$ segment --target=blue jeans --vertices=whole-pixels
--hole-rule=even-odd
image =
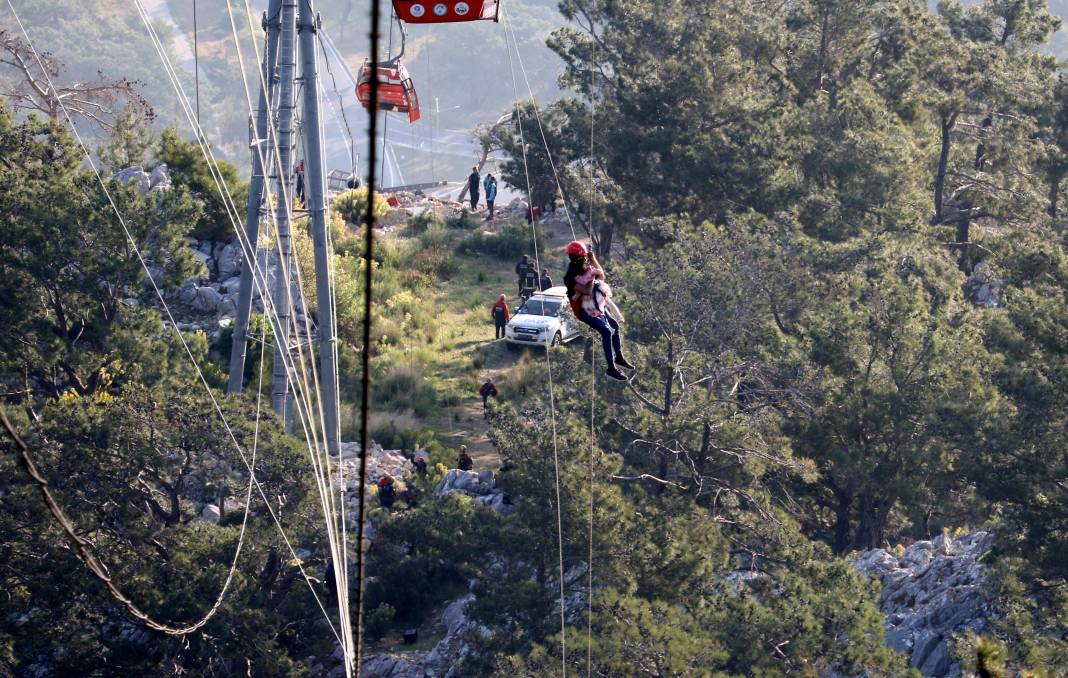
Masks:
[[[621,336],[618,322],[607,312],[596,318],[591,316],[583,310],[577,318],[601,334],[603,347],[608,368],[614,368],[615,359],[623,359],[621,343]]]

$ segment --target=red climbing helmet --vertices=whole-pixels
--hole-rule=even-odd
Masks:
[[[569,256],[579,256],[584,257],[588,255],[588,251],[585,245],[578,241],[573,241],[567,245],[566,251]]]

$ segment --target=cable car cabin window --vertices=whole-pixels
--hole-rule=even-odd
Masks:
[[[412,81],[403,65],[394,62],[376,68],[379,80],[377,110],[409,114],[409,122],[416,122],[420,117],[418,97]],[[371,66],[366,61],[361,69],[356,92],[357,99],[366,108],[370,108],[371,90]]]
[[[393,7],[398,17],[406,23],[440,23],[485,20],[498,21],[499,0],[393,0]]]

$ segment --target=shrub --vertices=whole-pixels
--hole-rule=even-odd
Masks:
[[[437,406],[437,394],[435,388],[423,378],[422,371],[417,366],[411,367],[407,365],[393,365],[376,384],[374,394],[378,405],[384,409],[405,410],[412,410],[417,417],[425,417],[433,413]]]
[[[373,638],[381,638],[389,630],[393,623],[396,615],[396,611],[394,607],[388,603],[382,602],[373,610],[367,614],[366,621],[366,630],[369,636]]]
[[[407,219],[407,236],[416,236],[434,228],[444,229],[446,224],[432,212],[427,209]]]
[[[478,222],[471,215],[466,207],[461,209],[459,215],[450,216],[445,223],[449,228],[456,229],[470,230],[478,226]]]
[[[531,254],[534,246],[534,236],[528,226],[518,225],[505,225],[499,234],[486,233],[482,231],[477,231],[468,236],[459,246],[460,251],[464,253],[495,256],[502,259],[509,260],[517,259],[524,254]],[[538,244],[545,242],[545,233],[538,227],[535,232]]]
[[[367,188],[363,187],[346,191],[335,197],[331,207],[336,211],[349,223],[360,224],[364,223],[367,209]],[[389,212],[389,207],[384,196],[376,193],[374,201],[375,209],[374,215],[377,220],[383,217]]]

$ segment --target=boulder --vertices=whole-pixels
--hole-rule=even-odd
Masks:
[[[224,317],[231,317],[236,315],[236,306],[235,295],[225,295],[220,301],[216,309],[216,313]]]
[[[209,286],[196,287],[196,296],[190,304],[196,311],[209,312],[214,313],[222,300],[221,294],[215,289]]]
[[[218,274],[220,279],[225,279],[240,275],[243,258],[241,247],[239,242],[236,240],[224,245],[215,256],[217,262]]]
[[[215,523],[217,524],[220,520],[221,516],[220,511],[218,506],[213,504],[208,504],[203,507],[199,516],[196,520],[199,521],[205,521]]]
[[[149,184],[151,190],[163,190],[168,189],[172,186],[168,171],[167,165],[161,163],[149,174]]]
[[[438,484],[435,490],[436,496],[443,496],[455,492],[462,492],[476,496],[492,494],[496,484],[491,473],[488,477],[488,482],[483,482],[483,476],[479,473],[452,468]]]
[[[241,278],[238,274],[224,279],[219,283],[220,291],[226,294],[234,294],[239,292]]]
[[[139,192],[143,194],[147,193],[150,189],[152,185],[150,175],[144,171],[143,167],[139,166],[134,166],[120,170],[111,177],[116,181],[125,184],[129,184],[133,183]]]

